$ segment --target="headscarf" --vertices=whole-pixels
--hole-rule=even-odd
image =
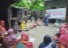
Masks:
[[[52,40],[50,36],[49,35],[45,35],[44,38],[44,43],[45,43],[49,44]]]
[[[14,34],[15,33],[13,29],[11,28],[7,31],[9,35],[10,34]]]
[[[21,28],[19,26],[18,23],[18,22],[15,22],[13,26],[13,29],[16,31]]]
[[[61,27],[59,31],[62,36],[62,34],[66,34],[66,28],[62,27],[62,29]]]
[[[21,36],[22,42],[25,43],[29,40],[29,37],[27,33],[22,33]]]

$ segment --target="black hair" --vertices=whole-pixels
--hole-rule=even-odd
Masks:
[[[58,38],[59,38],[61,34],[59,33],[61,32],[57,32],[56,35]]]
[[[44,43],[50,43],[52,40],[50,36],[49,35],[45,35],[44,38]]]

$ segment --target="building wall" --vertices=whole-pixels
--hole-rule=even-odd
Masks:
[[[45,4],[46,8],[44,9],[50,9],[61,8],[67,7],[66,21],[68,22],[68,0],[53,0],[51,1],[46,1]]]
[[[46,1],[45,3],[46,9],[58,8],[67,7],[68,5],[68,1]]]

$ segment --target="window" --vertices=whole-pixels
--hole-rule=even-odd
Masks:
[[[56,7],[51,7],[51,9],[56,9]]]

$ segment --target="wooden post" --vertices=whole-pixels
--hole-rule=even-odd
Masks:
[[[68,24],[68,7],[66,10],[66,21]]]
[[[12,17],[10,6],[8,9],[8,20],[9,28],[11,28],[11,15]]]

